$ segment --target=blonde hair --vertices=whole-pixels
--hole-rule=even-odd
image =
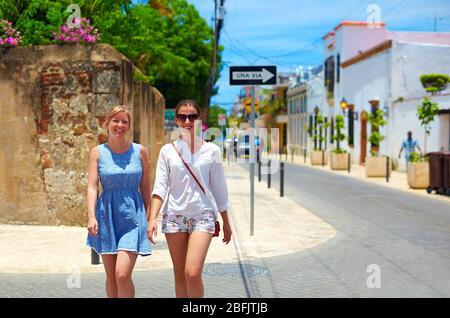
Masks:
[[[109,111],[106,117],[105,126],[106,129],[107,141],[109,137],[109,133],[108,126],[113,117],[117,114],[122,112],[127,114],[129,125],[130,128],[131,126],[131,115],[129,110],[127,106],[125,105],[121,105],[117,106],[113,106]]]
[[[197,103],[193,100],[191,99],[185,99],[180,101],[179,101],[175,109],[175,115],[177,115],[181,107],[186,106],[190,106],[194,107],[197,111],[198,115],[201,116],[202,114],[201,110]]]

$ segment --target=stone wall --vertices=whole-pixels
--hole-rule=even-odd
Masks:
[[[87,212],[86,197],[88,157],[90,148],[106,141],[104,125],[106,111],[113,105],[127,104],[130,108],[133,116],[131,136],[134,142],[141,143],[149,149],[151,178],[152,183],[158,153],[163,141],[164,107],[164,98],[156,89],[146,84],[133,81],[133,72],[138,71],[123,55],[108,45],[85,45],[42,46],[0,50],[0,146],[0,223],[14,223],[60,225],[85,225]]]

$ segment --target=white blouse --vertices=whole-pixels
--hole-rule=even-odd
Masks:
[[[184,165],[180,157],[171,143],[165,145],[161,148],[158,159],[155,180],[152,195],[157,195],[164,200],[163,213],[189,215],[200,213],[207,209],[211,209],[216,213],[225,211],[229,208],[227,184],[223,167],[220,148],[213,143],[209,142],[202,144],[200,150],[193,154],[190,152],[188,144],[184,141],[178,138],[174,143],[183,158],[202,185],[207,194],[205,195],[189,171]]]

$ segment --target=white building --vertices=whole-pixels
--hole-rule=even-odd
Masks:
[[[288,131],[287,138],[287,146],[290,153],[300,154],[307,146],[307,129],[308,121],[306,100],[307,102],[307,86],[305,82],[301,82],[298,84],[290,86],[287,92],[288,116],[288,122],[287,127]]]
[[[344,98],[357,115],[351,119],[346,111],[346,134],[352,136],[353,144],[343,144],[353,153],[355,162],[363,163],[370,150],[368,139],[371,132],[370,124],[366,119],[366,115],[372,111],[372,107],[379,107],[387,113],[387,125],[379,131],[386,138],[381,142],[380,153],[396,159],[405,136],[410,129],[424,151],[424,130],[416,116],[416,107],[422,103],[424,97],[429,95],[424,90],[420,82],[420,75],[436,73],[450,74],[450,33],[391,32],[385,29],[384,24],[372,25],[362,22],[343,22],[324,37],[325,69],[325,79],[330,96],[328,100],[330,107],[328,111],[331,116],[341,113],[340,102]],[[450,91],[446,90],[439,96],[433,97],[432,101],[439,103],[441,112],[438,118],[433,122],[431,135],[427,139],[426,152],[450,149],[450,114]],[[405,169],[403,160],[399,160],[399,170]]]
[[[326,103],[325,92],[324,87],[323,68],[321,65],[314,68],[309,67],[306,73],[302,67],[297,68],[295,76],[291,78],[289,88],[287,92],[288,108],[288,149],[296,154],[302,154],[306,148],[309,152],[313,146],[309,141],[310,137],[308,131],[314,124],[314,108],[318,108],[322,113],[326,111],[328,107]]]

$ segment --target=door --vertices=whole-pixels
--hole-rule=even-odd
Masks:
[[[366,111],[362,111],[360,115],[361,120],[360,143],[360,164],[364,164],[365,162],[367,150],[366,148],[367,146],[367,127],[368,115]]]

